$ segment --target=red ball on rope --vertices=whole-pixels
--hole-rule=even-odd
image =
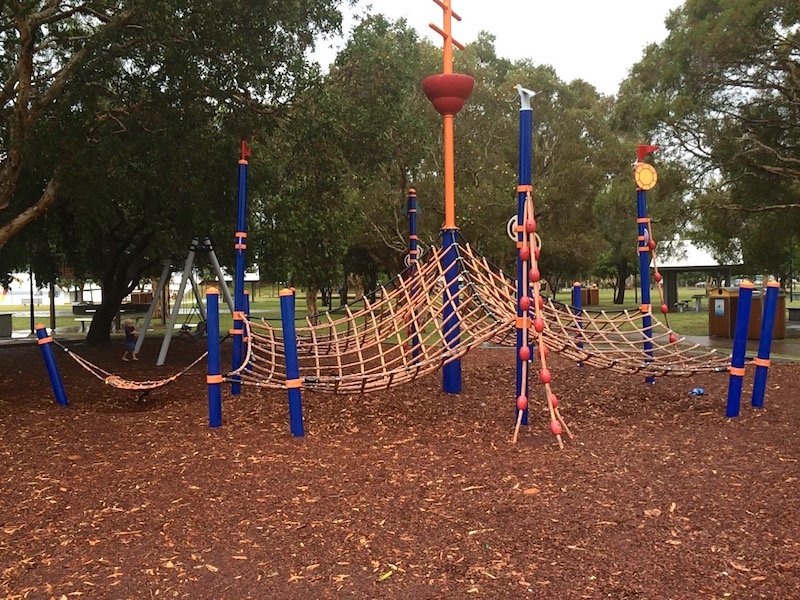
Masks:
[[[538,269],[539,268],[533,267],[529,270],[529,277],[530,281],[535,283],[536,282],[540,281],[540,273]]]
[[[531,301],[530,297],[526,296],[522,296],[519,300],[519,304],[520,308],[523,312],[529,310],[531,305]]]
[[[545,368],[543,368],[540,372],[540,379],[541,383],[546,384],[547,384],[551,383],[552,379],[551,373],[550,373],[549,369]]]
[[[667,314],[669,311],[669,309],[667,305],[666,304],[662,304],[661,307],[661,311],[663,314]]]
[[[673,344],[678,342],[678,336],[674,333],[670,333],[669,336],[669,342]]]
[[[558,397],[554,394],[550,394],[550,402],[552,406],[554,409],[558,408],[559,402]]]
[[[542,309],[544,305],[544,300],[542,296],[540,294],[536,299],[539,310],[540,309]]]
[[[554,419],[550,421],[550,429],[553,434],[554,435],[558,436],[562,434],[562,427],[559,421]]]
[[[529,346],[522,346],[519,351],[519,359],[524,362],[529,360],[531,355]]]
[[[534,256],[537,261],[539,260],[540,256],[540,249],[538,246],[534,248]]]
[[[537,225],[535,219],[531,218],[526,221],[525,225],[525,229],[526,233],[534,233],[537,229]]]
[[[545,345],[538,345],[537,348],[537,353],[541,351],[541,352],[545,358],[547,358],[549,354],[549,350],[547,346]]]
[[[544,327],[544,320],[540,317],[536,317],[534,320],[534,328],[537,333],[541,333],[543,331]]]
[[[660,272],[658,271],[657,270],[654,274],[654,279],[656,283],[660,283],[662,280],[662,276]]]
[[[523,411],[527,409],[528,405],[528,398],[523,395],[519,395],[516,401],[516,406],[518,410]]]
[[[530,257],[530,250],[529,246],[526,244],[520,248],[519,252],[519,256],[520,260],[524,261],[528,261]]]
[[[648,245],[650,250],[655,250],[656,248],[656,242],[654,239],[650,239],[649,243]]]

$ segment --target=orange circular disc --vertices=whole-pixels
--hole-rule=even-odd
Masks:
[[[649,190],[655,187],[658,178],[657,173],[654,167],[647,163],[640,162],[635,165],[634,172],[634,177],[637,187],[642,190]]]

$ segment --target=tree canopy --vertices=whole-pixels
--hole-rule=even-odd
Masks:
[[[715,248],[719,254],[739,250],[754,268],[780,273],[783,242],[795,235],[800,221],[800,12],[800,5],[794,0],[687,0],[684,6],[672,13],[666,23],[670,33],[662,44],[651,46],[621,89],[618,113],[629,128],[653,132],[670,157],[685,164],[691,171],[695,188],[694,235]]]

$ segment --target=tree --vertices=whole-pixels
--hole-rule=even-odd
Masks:
[[[342,262],[359,218],[354,192],[343,186],[346,167],[341,146],[335,133],[336,118],[326,107],[331,100],[323,87],[312,87],[296,100],[285,124],[269,142],[272,153],[273,168],[277,168],[276,187],[259,196],[259,219],[254,238],[262,272],[305,289],[308,315],[318,314],[316,299],[320,290],[333,288],[340,280],[342,273]]]
[[[669,154],[689,166],[693,173],[697,192],[696,222],[710,244],[722,252],[732,237],[740,239],[746,262],[764,264],[775,237],[790,236],[800,223],[800,125],[800,6],[795,0],[688,0],[682,8],[672,12],[666,23],[670,34],[662,44],[649,47],[620,90],[620,107],[629,123],[638,123],[653,133]],[[769,268],[780,269],[777,261]]]
[[[407,245],[406,197],[409,187],[417,187],[423,212],[434,219],[425,223],[424,232],[438,231],[442,221],[437,222],[431,207],[438,195],[424,187],[424,160],[437,143],[440,121],[422,92],[421,80],[436,69],[438,54],[430,45],[419,41],[417,33],[403,20],[393,21],[381,15],[369,16],[358,24],[332,66],[325,83],[329,102],[325,108],[332,114],[331,133],[341,146],[347,170],[344,182],[358,197],[358,218],[351,223],[353,242],[368,253],[372,263],[393,274],[400,270]]]
[[[306,69],[304,52],[313,42],[314,35],[338,29],[341,17],[336,9],[342,0],[312,0],[308,2],[232,3],[215,0],[199,4],[181,0],[46,1],[7,1],[0,4],[0,99],[0,209],[6,213],[0,228],[0,247],[45,212],[57,198],[67,167],[74,165],[74,148],[55,157],[36,196],[23,202],[15,193],[41,124],[73,108],[81,135],[69,139],[72,144],[98,136],[107,129],[147,109],[147,97],[164,96],[177,105],[188,100],[202,100],[227,113],[279,106],[291,97],[298,78],[302,78]],[[149,94],[135,94],[141,102],[125,101],[131,90],[147,90]],[[82,105],[70,104],[69,97],[83,97]]]
[[[338,0],[314,0],[310,2],[224,3],[213,0],[200,5],[179,0],[131,2],[9,2],[1,4],[0,44],[3,54],[2,138],[0,206],[9,218],[0,228],[0,247],[54,204],[57,194],[63,197],[53,218],[75,269],[101,281],[106,293],[86,338],[92,344],[107,341],[111,320],[120,302],[144,274],[170,256],[185,255],[190,233],[219,219],[233,224],[231,204],[218,203],[225,192],[230,196],[234,178],[222,174],[234,160],[225,160],[244,132],[270,131],[309,73],[304,54],[316,34],[339,28]]]

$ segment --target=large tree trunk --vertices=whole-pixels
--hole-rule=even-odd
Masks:
[[[627,261],[616,264],[617,272],[615,283],[614,304],[624,304],[625,293],[626,289],[626,281],[630,273]]]
[[[310,285],[305,289],[306,297],[307,313],[310,320],[313,325],[318,324],[318,317],[316,316],[318,312],[317,303],[317,296],[319,289],[317,286]]]

